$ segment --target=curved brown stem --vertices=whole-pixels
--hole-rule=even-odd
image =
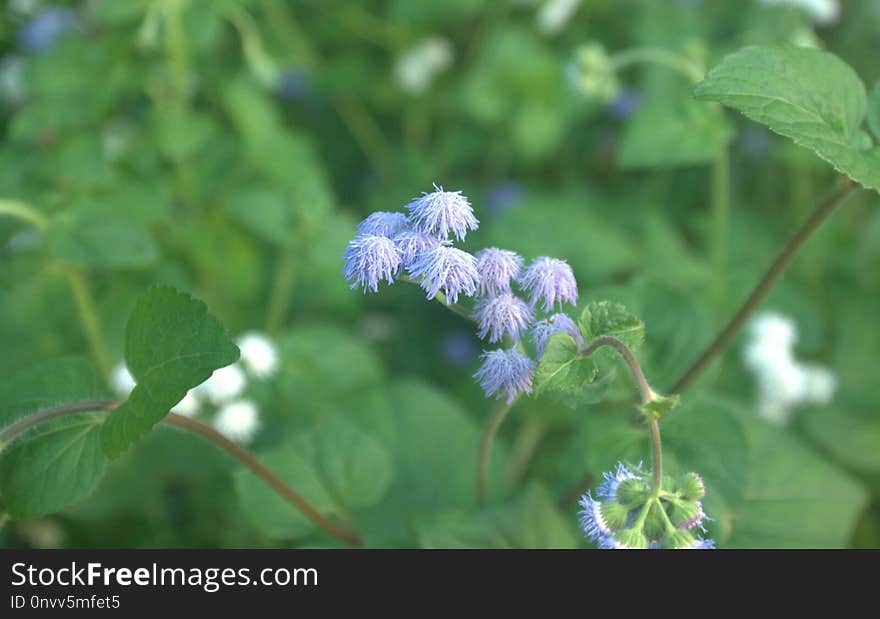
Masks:
[[[834,210],[850,196],[856,187],[847,181],[846,185],[833,193],[819,205],[780,251],[771,265],[744,303],[727,324],[700,356],[678,379],[670,389],[670,393],[679,393],[686,389],[717,355],[723,351],[768,294],[771,288],[788,267],[805,243]]]
[[[231,441],[208,425],[193,419],[170,412],[163,418],[162,423],[188,431],[207,439],[228,453],[250,469],[282,497],[299,510],[317,526],[327,534],[349,545],[359,547],[363,546],[363,542],[356,532],[340,527],[321,514],[304,498],[291,488],[248,451]],[[119,406],[119,402],[107,401],[89,401],[68,404],[38,412],[23,418],[9,426],[0,432],[0,451],[6,445],[28,429],[51,419],[70,414],[95,411],[109,412]]]

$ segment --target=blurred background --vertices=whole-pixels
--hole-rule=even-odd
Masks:
[[[605,299],[623,303],[645,321],[647,340],[640,354],[652,384],[667,390],[743,300],[782,244],[835,182],[833,170],[813,154],[726,109],[691,98],[693,83],[727,54],[749,44],[790,44],[825,48],[852,66],[870,89],[879,77],[880,3],[870,0],[583,0],[301,0],[6,0],[0,18],[0,199],[29,205],[46,224],[0,215],[0,377],[62,354],[87,356],[107,385],[123,354],[123,328],[136,298],[150,283],[169,283],[202,299],[232,333],[265,332],[279,349],[281,369],[272,379],[250,381],[246,392],[260,413],[251,448],[293,483],[299,482],[295,446],[337,422],[364,434],[382,455],[384,484],[344,516],[375,546],[587,547],[577,526],[576,499],[620,458],[636,462],[648,452],[643,432],[629,422],[629,379],[621,371],[598,404],[573,411],[538,398],[520,403],[504,427],[494,453],[493,509],[476,507],[474,475],[479,435],[492,404],[471,380],[482,346],[471,325],[403,282],[365,296],[344,282],[341,257],[358,221],[374,210],[396,210],[436,183],[468,195],[482,224],[463,246],[471,251],[491,245],[569,260],[579,280],[582,304]],[[679,423],[670,418],[666,437],[668,466],[706,475],[711,533],[722,547],[880,547],[880,429],[877,355],[880,350],[880,199],[861,190],[813,238],[765,304],[797,337],[792,354],[825,376],[823,393],[788,406],[784,416],[763,414],[762,386],[747,359],[751,334],[743,334],[686,396]],[[159,428],[113,464],[90,498],[53,516],[3,522],[0,546],[71,547],[323,546],[329,543],[250,484],[224,454],[190,436]]]

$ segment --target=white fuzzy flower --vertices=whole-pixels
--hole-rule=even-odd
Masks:
[[[259,412],[255,404],[249,400],[238,400],[225,404],[218,412],[213,421],[213,425],[216,430],[234,442],[246,444],[252,441],[260,426]]]
[[[113,369],[110,380],[112,389],[119,398],[127,398],[130,394],[136,385],[136,381],[129,371],[124,362],[120,362]]]
[[[807,13],[815,24],[822,25],[830,25],[838,21],[840,14],[840,7],[839,0],[759,0],[762,4],[769,5],[787,5],[802,10]]]
[[[403,52],[398,58],[394,66],[396,80],[401,89],[412,94],[421,94],[427,91],[437,74],[449,68],[452,64],[454,55],[451,43],[445,38],[436,36],[425,39],[413,47]]]
[[[172,409],[173,412],[187,417],[193,417],[197,415],[201,407],[201,402],[194,390],[190,390]]]
[[[834,373],[827,368],[823,366],[815,364],[802,364],[801,368],[803,375],[803,398],[805,402],[823,405],[826,405],[830,403],[836,390],[837,384],[837,379]]]
[[[194,390],[198,396],[206,399],[216,405],[220,405],[239,396],[244,391],[247,381],[245,375],[237,363],[214,371],[210,378],[198,386]]]
[[[538,28],[542,33],[549,35],[553,35],[562,31],[568,23],[580,4],[582,0],[547,0],[542,4],[536,16]]]
[[[249,332],[242,335],[237,343],[241,353],[241,361],[247,371],[256,377],[262,379],[270,377],[277,371],[279,363],[278,353],[275,345],[267,335],[256,332]]]

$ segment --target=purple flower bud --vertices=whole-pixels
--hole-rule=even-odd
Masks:
[[[556,302],[565,302],[576,304],[578,295],[577,284],[571,268],[566,261],[547,257],[540,257],[533,261],[520,279],[521,286],[530,293],[531,302],[533,306],[543,299],[545,311],[551,312]]]
[[[360,235],[377,235],[391,238],[399,232],[405,229],[408,225],[407,216],[403,213],[378,211],[371,214],[358,225],[357,232]]]
[[[536,347],[537,356],[540,358],[542,356],[551,336],[558,333],[568,333],[575,341],[579,347],[583,346],[583,338],[578,328],[570,317],[565,314],[557,313],[544,320],[537,321],[533,326],[531,330],[531,334],[532,340]]]
[[[480,276],[479,289],[482,295],[497,295],[510,292],[510,281],[518,276],[524,260],[515,252],[492,247],[483,249],[475,254],[477,261],[477,270]]]
[[[637,479],[644,476],[641,462],[636,466],[634,471],[619,461],[614,472],[603,472],[604,481],[599,487],[596,494],[604,501],[618,501],[617,490],[621,483],[630,479]]]
[[[392,284],[401,264],[400,252],[392,240],[383,236],[366,234],[360,235],[350,242],[343,256],[345,261],[344,274],[345,278],[350,281],[352,289],[361,285],[365,293],[367,289],[377,293],[380,280],[384,279],[388,284]]]
[[[420,285],[427,293],[427,299],[433,299],[442,288],[448,304],[457,302],[459,294],[467,296],[474,296],[479,278],[476,268],[476,259],[471,254],[447,245],[442,244],[437,247],[422,254],[408,270],[413,278],[422,280]]]
[[[506,395],[506,403],[510,404],[521,393],[531,394],[532,388],[532,377],[535,366],[534,362],[527,356],[514,347],[506,350],[500,349],[485,352],[480,356],[484,361],[482,365],[474,375],[487,397],[495,396],[498,400]]]
[[[408,269],[412,267],[415,263],[425,252],[435,249],[441,245],[441,241],[432,235],[417,230],[407,229],[399,231],[394,237],[394,241],[400,252],[403,267]]]
[[[446,191],[434,184],[435,191],[412,201],[406,207],[409,211],[410,221],[415,228],[425,233],[434,235],[444,240],[448,240],[451,231],[458,240],[464,240],[468,230],[476,230],[479,223],[468,200],[460,191],[450,192]]]
[[[483,340],[488,333],[490,344],[499,341],[506,334],[518,341],[522,332],[526,330],[533,317],[531,308],[527,303],[510,293],[505,293],[498,296],[482,298],[474,306],[473,317],[478,323],[478,336]]]

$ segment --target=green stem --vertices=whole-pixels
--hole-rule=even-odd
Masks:
[[[94,360],[102,376],[106,377],[110,375],[112,367],[102,332],[95,302],[86,280],[81,272],[72,267],[64,267],[65,274],[69,284],[82,326]]]
[[[696,83],[703,79],[705,71],[703,66],[679,54],[662,48],[647,47],[636,47],[624,50],[611,56],[611,67],[616,72],[633,65],[646,63],[664,66],[683,74],[691,83]]]
[[[276,334],[284,324],[289,306],[292,293],[296,280],[298,257],[295,247],[289,246],[284,249],[274,275],[272,287],[268,302],[266,323],[269,334]]]
[[[41,231],[45,231],[48,226],[48,219],[34,208],[24,202],[12,199],[0,199],[0,216],[5,215],[19,219],[32,225]]]
[[[728,149],[725,145],[712,163],[711,192],[711,202],[712,224],[711,247],[715,289],[716,294],[719,298],[725,289],[726,275],[727,242],[730,204],[729,169],[729,154]]]
[[[512,401],[500,404],[491,415],[487,423],[483,434],[481,440],[478,462],[478,496],[480,504],[486,506],[488,495],[488,482],[491,447],[499,428],[515,403],[516,399]]]
[[[658,497],[662,489],[663,469],[662,450],[662,446],[658,420],[655,418],[650,421],[649,427],[651,442],[653,470],[653,482],[652,493],[654,497]]]
[[[317,526],[329,535],[349,545],[359,547],[364,543],[357,533],[350,529],[344,529],[327,519],[305,499],[260,462],[256,457],[209,426],[197,420],[170,412],[161,420],[164,424],[182,429],[207,439],[246,466],[283,498],[300,511]],[[63,405],[55,408],[43,410],[23,418],[0,431],[0,452],[17,437],[36,425],[61,416],[86,412],[108,412],[118,407],[120,403],[111,401],[88,401]]]
[[[744,303],[727,324],[700,356],[681,376],[670,389],[671,393],[680,393],[690,385],[709,364],[712,360],[724,350],[752,314],[756,311],[775,283],[787,269],[804,244],[837,207],[841,205],[855,190],[855,186],[847,180],[845,186],[834,192],[818,206],[780,251],[769,268],[765,273]]]

